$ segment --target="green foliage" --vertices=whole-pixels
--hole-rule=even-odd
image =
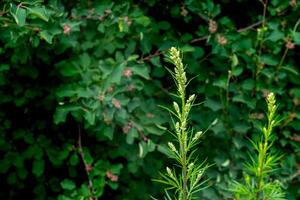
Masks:
[[[180,2],[172,0],[166,1],[153,0],[141,1],[125,0],[77,1],[55,0],[44,1],[34,0],[1,0],[0,5],[0,152],[0,172],[1,186],[0,199],[21,199],[25,196],[31,199],[120,199],[125,200],[149,198],[150,194],[156,197],[162,196],[160,185],[152,182],[165,165],[172,165],[161,156],[166,153],[166,142],[171,140],[166,132],[172,124],[167,114],[155,105],[169,106],[168,96],[173,87],[163,65],[168,65],[163,59],[163,53],[172,46],[180,47],[185,55],[186,72],[189,77],[195,77],[187,89],[187,93],[197,94],[199,102],[204,101],[204,105],[190,112],[189,121],[194,130],[204,130],[216,117],[220,121],[203,136],[205,142],[196,145],[198,159],[216,164],[206,170],[210,187],[195,195],[198,199],[226,199],[232,197],[226,188],[228,180],[238,180],[242,177],[243,165],[248,158],[249,144],[245,138],[252,138],[253,130],[261,126],[264,97],[271,91],[279,97],[278,112],[285,117],[275,136],[273,148],[285,154],[278,170],[273,173],[275,179],[282,180],[287,199],[296,200],[300,197],[299,158],[300,103],[299,79],[299,2],[287,0],[251,1],[229,0],[211,1],[185,0]]]
[[[280,182],[276,180],[274,181],[270,181],[270,173],[274,171],[278,165],[278,162],[282,156],[271,153],[271,148],[273,143],[272,138],[274,137],[273,128],[279,124],[279,118],[276,112],[277,108],[276,101],[274,94],[270,93],[267,98],[268,110],[267,116],[268,122],[262,129],[262,135],[258,142],[252,140],[251,143],[257,154],[251,156],[251,162],[246,163],[246,167],[250,174],[251,175],[246,174],[245,177],[244,184],[233,182],[231,190],[233,191],[236,199],[256,200],[263,199],[277,200],[281,200],[285,199],[285,195],[280,185]],[[253,178],[250,176],[253,175]]]

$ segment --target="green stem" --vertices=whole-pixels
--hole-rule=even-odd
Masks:
[[[182,107],[181,122],[181,148],[182,156],[181,160],[182,164],[182,186],[183,200],[188,200],[188,193],[187,184],[188,180],[187,173],[187,151],[186,153],[187,143],[186,126],[187,119],[185,107],[185,87],[183,90],[183,94],[181,94]]]
[[[281,58],[281,59],[277,67],[277,72],[278,72],[282,65],[284,61],[289,49],[287,48],[286,47],[282,57]]]
[[[260,143],[261,147],[261,149],[259,146],[259,162],[257,180],[257,185],[256,198],[259,199],[259,194],[261,193],[263,180],[263,175],[265,168],[265,163],[268,147],[269,144],[268,143],[270,134],[271,134],[273,126],[272,123],[273,118],[271,112],[273,112],[269,110],[268,116],[268,120],[267,129],[266,133],[264,134],[262,143]]]
[[[268,0],[264,1],[266,2],[263,2],[264,9],[263,10],[263,14],[262,25],[262,29],[266,28],[265,27],[266,23],[266,15]],[[262,38],[260,42],[259,49],[259,58],[261,55],[263,43],[264,31],[264,30],[263,29],[262,33],[261,39]]]

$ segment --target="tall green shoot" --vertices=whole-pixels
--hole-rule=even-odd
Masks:
[[[204,182],[201,179],[208,165],[203,162],[198,163],[194,156],[196,151],[194,148],[196,144],[198,144],[203,132],[199,131],[195,133],[193,131],[188,125],[189,120],[188,118],[191,108],[195,105],[194,102],[196,98],[195,94],[190,95],[187,99],[186,92],[186,88],[188,84],[188,81],[186,77],[186,73],[182,62],[181,53],[177,48],[172,47],[169,51],[167,57],[170,62],[175,65],[174,72],[169,70],[173,77],[177,88],[177,97],[179,98],[180,104],[173,102],[173,110],[168,109],[171,114],[174,117],[173,122],[175,132],[169,131],[175,138],[176,143],[168,142],[169,156],[177,162],[171,167],[166,167],[166,173],[162,174],[161,173],[162,179],[157,181],[167,185],[165,199],[172,200],[188,200],[195,199],[195,194],[201,190]],[[174,190],[171,196],[168,190]]]
[[[279,124],[277,113],[276,115],[277,107],[275,96],[272,92],[267,97],[266,101],[267,101],[268,110],[267,117],[268,121],[266,125],[262,128],[262,134],[258,142],[252,141],[251,142],[257,154],[251,156],[251,161],[245,165],[250,174],[249,173],[244,176],[244,183],[241,183],[234,181],[231,186],[230,190],[233,191],[236,200],[285,200],[285,195],[281,188],[279,181],[270,181],[270,173],[276,169],[279,160],[281,156],[276,154],[272,154],[270,150],[273,144],[273,128]]]

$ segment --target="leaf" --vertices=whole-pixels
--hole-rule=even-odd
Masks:
[[[233,102],[238,102],[246,104],[249,108],[254,109],[256,105],[256,100],[254,99],[252,99],[248,97],[243,94],[239,94],[235,96],[232,99]]]
[[[209,98],[205,100],[204,106],[205,106],[211,109],[215,112],[221,109],[222,109],[222,107],[221,103],[213,99]]]
[[[49,18],[48,14],[45,8],[46,7],[35,7],[31,8],[27,8],[28,12],[28,14],[34,15],[35,16],[47,22],[48,22]]]
[[[239,63],[239,62],[238,58],[236,54],[233,54],[231,58],[232,63],[231,64],[232,67],[234,67],[238,65]]]
[[[144,26],[145,27],[146,27],[151,23],[150,18],[149,18],[146,16],[141,16],[139,17],[138,17],[134,19],[136,23]]]
[[[241,85],[241,87],[245,90],[250,90],[250,91],[254,88],[255,84],[255,81],[252,79],[248,79],[244,81],[243,81]]]
[[[137,130],[135,128],[131,128],[129,132],[127,133],[126,142],[129,144],[133,144],[135,138],[139,138],[137,137],[139,136]]]
[[[149,72],[149,70],[147,66],[143,65],[137,65],[135,66],[134,66],[131,68],[134,74],[136,74],[148,80],[150,79]]]
[[[232,70],[232,74],[235,76],[238,76],[242,74],[243,70],[243,67],[239,66],[236,67],[235,66]]]
[[[91,64],[91,60],[90,56],[86,53],[85,53],[81,55],[80,56],[80,65],[85,69],[87,69]]]
[[[215,80],[213,84],[215,86],[225,89],[227,89],[227,77],[220,77],[220,78]]]
[[[78,157],[77,153],[73,153],[73,154],[70,159],[70,163],[73,167],[74,166],[78,165],[79,161],[79,157]]]
[[[81,110],[81,107],[79,106],[73,105],[75,106],[69,105],[67,106],[61,106],[57,107],[55,112],[53,116],[54,122],[56,124],[58,124],[66,121],[67,114],[72,111],[76,111]]]
[[[263,55],[261,58],[262,62],[265,64],[272,66],[276,66],[278,63],[279,62],[278,59],[271,55]]]
[[[271,41],[276,42],[279,40],[284,38],[284,33],[282,33],[282,32],[278,30],[275,30],[266,38]]]
[[[90,125],[94,125],[95,123],[95,121],[96,115],[94,111],[87,111],[84,113],[84,117],[86,120]]]
[[[0,67],[0,72],[7,71],[11,68],[10,67],[8,64],[1,64]]]
[[[49,32],[46,30],[44,30],[39,33],[40,37],[50,44],[52,44],[52,40],[54,35],[53,35]]]
[[[13,16],[16,22],[19,26],[24,26],[26,22],[26,10],[22,8],[19,7],[17,8],[15,13],[12,13]]]
[[[104,135],[110,140],[114,139],[113,138],[114,133],[114,129],[110,126],[106,126],[103,131],[103,135]]]
[[[125,64],[123,63],[121,64],[114,68],[114,69],[111,74],[110,78],[112,83],[114,83],[118,84],[122,81],[121,80],[123,73],[123,71],[125,67]]]
[[[295,32],[294,36],[294,40],[295,44],[300,45],[300,32]]]
[[[76,187],[75,183],[71,180],[67,179],[64,179],[60,184],[63,189],[68,190],[72,190],[76,188]]]
[[[59,68],[61,74],[66,77],[70,77],[75,76],[80,74],[80,69],[79,69],[75,66],[73,64],[69,64],[65,63],[65,65],[61,67],[60,66],[60,70]]]
[[[33,162],[32,173],[36,176],[38,177],[42,175],[44,171],[45,165],[45,164],[44,160],[34,160]]]
[[[289,66],[284,66],[280,67],[280,68],[285,70],[297,76],[299,75],[298,71],[296,71],[298,70],[293,67]]]

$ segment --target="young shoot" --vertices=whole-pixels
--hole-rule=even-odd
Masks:
[[[193,147],[198,144],[203,132],[201,131],[194,133],[188,125],[188,118],[190,111],[194,105],[195,98],[197,97],[193,94],[187,97],[186,94],[186,88],[188,84],[184,67],[182,62],[181,53],[179,49],[172,47],[169,51],[167,57],[170,62],[175,65],[174,71],[169,70],[174,79],[177,89],[177,94],[180,103],[173,102],[173,110],[168,109],[173,116],[173,123],[175,131],[169,131],[175,138],[175,143],[169,142],[168,141],[169,155],[175,162],[173,166],[166,167],[166,173],[161,174],[162,179],[156,181],[160,182],[166,185],[166,194],[165,199],[170,200],[188,200],[195,199],[195,194],[203,188],[203,184],[202,177],[208,165],[204,162],[198,162],[198,160],[194,158],[195,150]],[[169,190],[173,190],[172,191],[170,195]]]
[[[267,118],[268,120],[266,125],[262,128],[260,137],[259,142],[251,141],[252,145],[255,150],[256,154],[250,156],[250,162],[246,163],[245,167],[249,173],[244,175],[244,183],[240,183],[235,181],[231,184],[231,188],[230,189],[233,193],[236,200],[285,200],[285,195],[281,188],[279,181],[270,180],[270,173],[276,169],[279,160],[281,156],[270,152],[273,142],[272,143],[273,134],[272,130],[279,122],[277,114],[276,115],[277,108],[275,96],[272,92],[267,97],[266,101],[268,109]]]

